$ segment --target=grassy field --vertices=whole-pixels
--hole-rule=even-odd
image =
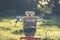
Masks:
[[[24,36],[23,29],[23,23],[22,22],[18,22],[17,26],[16,27],[14,26],[15,22],[16,19],[10,19],[12,20],[6,19],[1,19],[0,22],[0,40],[19,40],[20,38],[20,37]],[[60,27],[59,29],[60,25],[59,22],[60,24],[59,20],[58,22],[57,19],[53,19],[53,16],[50,21],[50,19],[46,19],[46,25],[42,25],[42,22],[37,22],[37,31],[35,35],[35,36],[39,36],[42,40],[60,40]],[[58,27],[57,25],[58,23]]]

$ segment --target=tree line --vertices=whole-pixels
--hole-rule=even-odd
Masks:
[[[24,12],[28,10],[28,11],[31,10],[31,11],[35,11],[39,15],[39,14],[44,13],[48,14],[50,12],[50,14],[52,14],[52,15],[60,15],[60,0],[0,0],[0,17],[3,17],[4,16],[4,17],[7,16],[8,17],[8,16],[14,16],[14,15],[24,15]],[[44,5],[41,4],[41,3],[39,3],[39,1],[42,2],[44,1],[44,2],[47,2],[48,4],[45,4],[45,7],[44,7]],[[38,6],[40,6],[38,7]],[[50,10],[48,11],[48,10]],[[44,11],[46,11],[44,12]],[[45,9],[44,9],[45,8]],[[50,11],[51,11],[51,12]]]

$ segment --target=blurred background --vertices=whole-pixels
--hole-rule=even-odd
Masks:
[[[59,16],[60,14],[60,0],[0,0],[0,17],[8,16],[19,15],[24,15],[24,12],[28,10],[35,11],[37,15],[39,15],[44,13],[46,15],[55,15]]]
[[[19,40],[19,38],[23,35],[24,37],[23,28],[22,30],[23,24],[22,22],[18,22],[16,27],[14,27],[14,26],[16,19],[15,17],[18,16],[24,16],[25,14],[24,15],[25,11],[35,11],[36,12],[36,16],[42,17],[45,21],[45,23],[39,22],[37,24],[37,31],[36,36],[40,36],[42,39],[43,40],[60,40],[60,0],[0,0],[0,40]]]

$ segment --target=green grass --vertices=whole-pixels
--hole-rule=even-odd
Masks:
[[[0,40],[19,40],[21,36],[21,37],[24,36],[24,33],[23,33],[23,23],[22,22],[19,22],[16,27],[14,25],[15,24],[15,21],[16,19],[11,19],[10,21],[9,19],[3,19],[0,21]],[[42,22],[39,22],[37,23],[37,30],[35,36],[39,36],[43,40],[44,39],[44,40],[49,40],[49,39],[51,40],[54,39],[54,40],[60,40],[60,29],[59,26],[57,24],[60,23],[57,21],[57,19],[54,20],[53,18],[49,20],[48,19],[46,19],[46,23],[45,23],[47,25],[41,26],[42,25]],[[56,23],[56,22],[58,22],[58,23]],[[55,22],[56,21],[56,22]]]

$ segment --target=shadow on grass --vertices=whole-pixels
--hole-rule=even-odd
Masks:
[[[23,34],[23,30],[16,30],[11,33],[13,34],[21,34],[19,35]]]
[[[0,29],[6,31],[11,30],[11,28],[7,27],[8,28],[2,27],[0,27]]]
[[[38,26],[45,26],[43,27],[47,26],[51,27],[54,26],[58,26],[56,27],[60,28],[60,19],[58,20],[57,18],[55,19],[46,20],[44,24]]]
[[[54,40],[56,39],[47,38],[42,39],[45,40]]]
[[[3,22],[2,18],[1,20],[0,18],[0,22]]]
[[[45,40],[60,40],[60,38],[54,39],[56,38],[46,37],[42,39]]]

